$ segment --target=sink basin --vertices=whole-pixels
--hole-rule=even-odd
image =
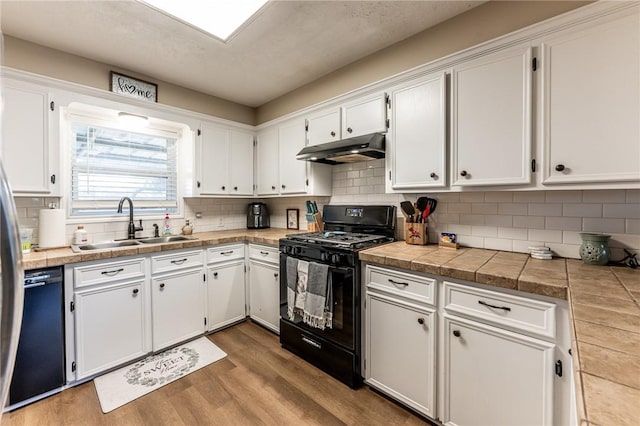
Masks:
[[[163,243],[176,242],[190,240],[194,240],[198,239],[194,237],[190,237],[179,235],[175,235],[173,236],[167,236],[147,238],[136,240],[140,242],[140,243],[149,244]]]
[[[99,243],[87,244],[75,246],[72,246],[73,251],[78,252],[94,250],[123,247],[139,245],[139,242],[134,240],[125,240],[123,241],[105,242]]]

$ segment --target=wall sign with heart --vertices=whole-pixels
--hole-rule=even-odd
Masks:
[[[151,102],[157,102],[157,86],[156,84],[133,78],[128,76],[111,71],[111,90],[112,92]]]

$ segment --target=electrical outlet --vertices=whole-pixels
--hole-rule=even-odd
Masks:
[[[202,212],[196,212],[195,214],[195,218],[197,219],[201,219],[203,216]]]

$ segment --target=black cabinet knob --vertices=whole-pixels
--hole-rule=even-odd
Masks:
[[[227,188],[224,186],[222,186],[221,189],[224,190]]]
[[[417,319],[418,324],[423,325],[425,323],[424,318],[421,317]]]
[[[335,131],[331,131],[330,135],[333,137],[335,137],[336,134]]]
[[[285,185],[281,185],[282,189],[285,189],[286,186]]]
[[[214,272],[213,274],[214,278],[217,278],[218,276],[218,272]]]
[[[278,278],[279,273],[278,275],[278,273],[274,273],[274,278]]]
[[[469,174],[467,172],[466,170],[462,170],[460,173],[460,176],[465,177]]]
[[[199,181],[197,181],[197,187],[200,188],[201,186],[201,182]]]
[[[276,188],[276,186],[272,186],[272,190],[275,190]]]
[[[238,189],[237,185],[236,187],[235,185],[234,190],[237,191]]]
[[[135,295],[139,293],[139,289],[133,289],[133,294]]]
[[[431,174],[430,172],[430,177],[434,179],[437,177],[437,174],[433,172]]]
[[[461,334],[459,330],[455,330],[454,329],[453,334],[456,337],[460,337],[461,335]]]
[[[165,287],[165,283],[162,283],[158,286],[162,289]]]
[[[555,170],[559,172],[561,172],[565,170],[565,166],[563,164],[559,164],[555,166]]]
[[[354,132],[353,131],[352,128],[348,127],[350,128],[347,128],[347,132],[350,133]]]

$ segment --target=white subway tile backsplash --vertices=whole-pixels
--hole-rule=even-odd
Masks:
[[[513,203],[540,203],[545,202],[545,191],[527,191],[525,192],[513,192]]]
[[[529,253],[529,247],[534,246],[549,246],[543,241],[536,241],[526,239],[528,240],[513,240],[513,251],[525,253]]]
[[[527,215],[528,207],[527,203],[498,203],[498,214],[505,215]]]
[[[446,202],[450,203],[459,202],[460,200],[460,194],[458,193],[453,192],[449,193],[444,193],[436,194],[432,197],[435,198],[440,202]]]
[[[640,234],[640,220],[634,219],[626,219],[625,226],[625,233],[630,234]]]
[[[498,227],[498,237],[502,239],[517,240],[527,240],[528,236],[528,229],[523,228]]]
[[[582,191],[545,191],[545,203],[566,203],[575,202],[579,203],[582,202]]]
[[[497,237],[498,235],[498,228],[494,226],[472,226],[472,232],[471,234],[475,236],[490,237]]]
[[[613,234],[609,240],[609,246],[611,247],[632,249],[640,247],[640,235],[622,234]]]
[[[447,228],[448,232],[456,233],[456,234],[460,235],[462,234],[467,235],[471,235],[472,233],[472,227],[469,225],[453,224],[449,224]]]
[[[472,203],[471,208],[471,212],[474,214],[479,214],[496,215],[498,212],[498,203],[486,203],[480,202],[478,203]]]
[[[350,179],[359,178],[360,176],[360,172],[357,170],[353,170],[355,171],[348,171],[347,174],[347,178]]]
[[[528,238],[533,240],[549,242],[562,243],[562,231],[558,230],[533,229],[532,229],[528,229]]]
[[[573,258],[577,259],[580,258],[579,253],[579,249],[580,245],[567,244],[557,243],[548,243],[547,246],[550,247],[554,255],[557,256],[569,258]]]
[[[442,213],[438,211],[435,213],[436,214],[429,217],[429,221],[434,220],[438,221],[440,223],[455,224],[459,224],[460,222],[460,214],[456,213]]]
[[[513,251],[513,242],[512,240],[496,238],[484,238],[484,244],[486,249],[498,250],[507,251]]]
[[[499,203],[509,203],[513,202],[513,192],[485,192],[484,202]]]
[[[583,218],[583,231],[588,232],[615,233],[625,233],[625,219],[587,218]]]
[[[347,172],[345,171],[340,171],[338,172],[334,172],[333,175],[333,181],[342,180],[347,179]]]
[[[640,203],[640,189],[627,189],[626,192],[626,202],[629,203]]]
[[[556,203],[528,203],[528,215],[533,216],[562,216],[562,204]]]
[[[580,232],[572,231],[563,231],[563,241],[561,241],[565,244],[578,244],[578,245],[582,244],[582,239],[580,235]]]
[[[502,227],[509,227],[513,226],[513,216],[507,215],[485,215],[484,218],[485,225],[495,226]]]
[[[593,217],[597,218],[602,217],[602,204],[586,204],[582,203],[580,204],[563,204],[563,216],[580,217]]]
[[[603,218],[619,218],[640,219],[640,203],[628,203],[624,204],[603,204]]]
[[[484,248],[484,238],[482,237],[466,235],[462,235],[458,234],[457,238],[460,245],[465,247]]]
[[[534,228],[541,229],[545,227],[545,217],[541,216],[513,216],[513,228]]]
[[[582,219],[577,217],[545,217],[545,228],[552,230],[559,230],[578,231],[582,229]]]
[[[460,193],[460,202],[471,203],[483,203],[485,200],[485,193],[481,192],[468,192],[464,193]]]
[[[626,198],[626,190],[584,190],[583,193],[583,197],[582,201],[585,203],[624,203]]]
[[[471,213],[471,203],[449,203],[448,206],[448,211],[451,213]]]
[[[483,225],[485,224],[483,215],[482,215],[460,214],[460,222],[461,224],[470,225]]]
[[[30,207],[43,208],[46,206],[45,202],[45,198],[37,197],[14,197],[16,207],[22,207],[26,208]]]

